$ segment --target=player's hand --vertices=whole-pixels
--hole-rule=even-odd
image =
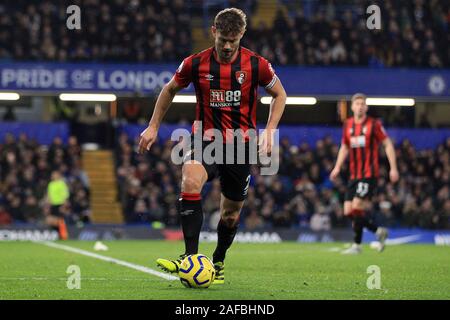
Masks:
[[[330,174],[330,179],[331,181],[335,181],[339,175],[340,173],[340,168],[335,167]]]
[[[259,136],[259,142],[258,140],[259,149],[259,153],[265,155],[270,155],[272,151],[272,148],[275,130],[273,129],[268,129],[266,128]]]
[[[158,130],[153,127],[149,126],[140,134],[140,139],[139,146],[138,150],[139,154],[142,154],[150,149],[153,143],[156,141],[157,135]]]
[[[392,183],[396,183],[399,179],[399,173],[397,169],[391,169],[389,173],[390,180]]]

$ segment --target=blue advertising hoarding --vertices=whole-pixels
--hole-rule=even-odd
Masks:
[[[32,140],[36,140],[39,144],[46,145],[50,145],[55,137],[60,137],[64,143],[67,143],[70,133],[69,127],[68,123],[64,122],[45,123],[43,122],[1,122],[0,129],[0,144],[4,143],[6,135],[10,134],[17,138],[22,134],[25,134],[28,138]]]
[[[0,64],[0,89],[4,91],[39,92],[49,92],[53,93],[68,92],[113,92],[118,94],[149,93],[159,91],[165,83],[169,81],[177,67],[174,65],[151,65],[129,64],[72,64],[50,63],[13,63],[9,64]]]
[[[345,249],[338,244],[353,242],[353,233],[351,228],[341,229],[334,229],[327,231],[313,231],[309,229],[277,228],[250,230],[241,227],[236,235],[235,242],[242,243],[278,243],[288,241],[293,241],[301,243],[336,242],[338,251]],[[114,240],[146,239],[159,240],[183,240],[182,229],[155,229],[147,224],[126,225],[98,224],[90,224],[81,228],[72,226],[68,227],[70,239],[92,241],[105,240],[109,241]],[[405,229],[390,229],[390,235],[386,242],[387,246],[423,244],[446,246],[450,246],[450,230]],[[5,241],[53,241],[58,240],[58,233],[45,227],[28,224],[14,224],[6,226],[0,226],[0,242]],[[212,230],[204,229],[200,234],[200,242],[217,242],[217,233]],[[372,243],[376,240],[372,233],[364,232],[364,243]]]
[[[49,145],[56,136],[61,137],[65,143],[69,136],[69,125],[65,122],[48,123],[18,122],[2,122],[0,129],[0,143],[4,142],[6,134],[11,134],[17,137],[24,132],[31,139],[35,139],[39,144]],[[439,145],[445,142],[446,139],[450,137],[450,129],[418,129],[396,128],[386,128],[387,132],[394,142],[399,143],[405,139],[409,139],[418,150],[430,149],[434,149]],[[280,138],[288,138],[292,144],[298,145],[305,142],[314,147],[317,140],[322,139],[327,136],[331,137],[335,143],[339,144],[341,139],[342,128],[338,127],[320,126],[298,126],[280,125]],[[182,128],[190,132],[192,125],[164,124],[161,125],[158,133],[160,141],[164,141],[170,138],[173,131]],[[146,126],[140,125],[126,124],[128,125],[120,125],[117,129],[119,134],[124,131],[131,139],[137,139]],[[264,129],[260,126],[259,129]]]
[[[147,94],[157,93],[171,78],[178,66],[174,64],[102,64],[94,63],[90,64],[58,63],[0,63],[0,91],[10,91],[48,93],[56,94],[63,92],[112,92],[118,95]],[[274,67],[277,73],[289,95],[342,96],[348,96],[358,92],[363,92],[372,96],[396,96],[450,100],[450,69],[382,69],[360,68],[314,67]],[[193,85],[183,91],[189,93],[193,93]]]

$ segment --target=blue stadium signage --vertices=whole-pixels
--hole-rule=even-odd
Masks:
[[[110,92],[127,94],[140,93],[151,93],[160,90],[164,84],[170,80],[176,67],[175,66],[143,65],[122,65],[90,64],[42,64],[21,63],[17,64],[0,64],[0,85],[1,90],[9,90],[22,92],[26,91],[55,93],[64,92]]]
[[[142,94],[152,94],[161,90],[162,86],[170,80],[178,66],[170,64],[105,64],[21,63],[0,63],[0,91],[39,92],[55,94],[62,92],[112,92],[119,95]],[[399,96],[450,100],[450,70],[444,69],[395,69],[369,68],[277,67],[275,69],[289,95],[339,96],[346,95],[351,95],[355,92],[363,92],[372,96]],[[192,84],[184,91],[193,92]]]

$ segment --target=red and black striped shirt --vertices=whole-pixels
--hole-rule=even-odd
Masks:
[[[367,117],[362,123],[356,124],[354,118],[350,118],[345,121],[343,128],[342,143],[349,147],[350,159],[350,179],[353,180],[365,178],[377,178],[379,175],[379,144],[388,137],[380,121],[371,117]]]
[[[180,87],[186,87],[192,82],[195,88],[197,101],[196,110],[196,120],[202,122],[202,135],[207,141],[212,139],[207,130],[216,129],[221,131],[224,141],[228,141],[227,136],[227,129],[240,129],[245,133],[249,129],[256,129],[256,110],[259,85],[269,89],[276,83],[277,77],[269,62],[264,58],[241,46],[235,59],[229,63],[219,63],[214,46],[201,52],[184,59],[173,77]],[[197,127],[193,126],[193,134]]]

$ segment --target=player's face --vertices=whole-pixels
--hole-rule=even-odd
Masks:
[[[220,60],[225,61],[230,61],[238,49],[240,44],[240,41],[244,33],[242,33],[235,35],[231,35],[223,34],[219,31],[215,30],[214,25],[212,29],[215,40],[215,48]]]
[[[352,103],[352,107],[351,107],[354,114],[357,118],[362,118],[367,114],[368,108],[365,99],[359,98]]]

